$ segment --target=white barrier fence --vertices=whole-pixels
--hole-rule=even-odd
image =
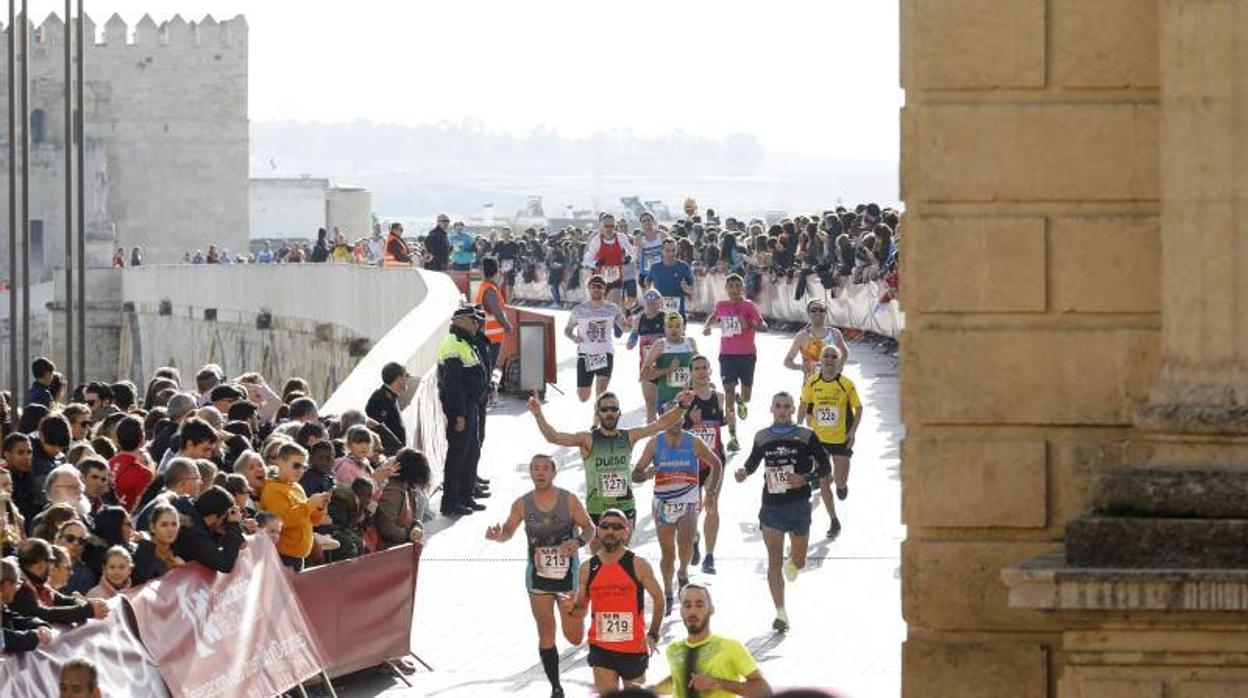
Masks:
[[[795,298],[797,281],[783,278],[773,282],[765,276],[761,281],[755,301],[764,317],[774,321],[806,322],[806,304],[813,299],[823,299],[828,305],[830,323],[840,328],[851,328],[897,339],[904,326],[904,314],[887,285],[880,281],[849,285],[831,292],[823,288],[816,274],[807,275],[805,292],[800,299]],[[696,314],[708,314],[718,300],[726,300],[725,273],[711,272],[701,276],[695,276],[695,291],[692,301],[686,303],[687,311]],[[538,302],[549,302],[552,298],[545,268],[538,268],[535,282],[526,283],[518,272],[513,295],[515,299]],[[561,294],[564,301],[579,302],[585,299],[584,283],[589,276],[582,270],[579,288],[566,290]]]

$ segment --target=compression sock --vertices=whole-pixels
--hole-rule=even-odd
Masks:
[[[558,653],[555,647],[549,648],[539,648],[539,653],[542,665],[546,675],[553,688],[561,688],[559,672],[559,658]]]

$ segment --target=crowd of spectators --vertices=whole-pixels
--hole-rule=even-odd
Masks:
[[[383,372],[391,385],[380,387],[364,409],[322,416],[305,380],[291,377],[276,391],[256,372],[228,379],[217,365],[205,365],[187,385],[176,368],[158,368],[141,391],[132,382],[90,383],[70,390],[52,362],[42,357],[32,362],[32,382],[18,410],[7,392],[0,395],[0,615],[0,651],[29,651],[54,640],[48,625],[76,624],[108,616],[104,600],[193,561],[225,573],[233,568],[246,533],[267,533],[289,570],[347,558],[422,538],[423,524],[429,520],[430,466],[423,453],[407,447],[393,388],[407,377],[403,367],[390,363]]]

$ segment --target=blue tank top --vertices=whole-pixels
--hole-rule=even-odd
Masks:
[[[666,432],[657,437],[654,461],[656,467],[654,493],[656,498],[663,501],[671,501],[698,497],[699,465],[693,444],[693,436],[683,431],[678,446],[670,446]]]

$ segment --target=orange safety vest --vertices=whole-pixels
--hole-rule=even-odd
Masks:
[[[488,306],[485,305],[485,298],[488,289],[493,288],[498,295],[501,304],[505,307],[506,303],[506,297],[504,291],[492,281],[484,280],[477,289],[475,304],[487,308],[486,319],[484,326],[484,333],[490,342],[497,344],[504,342],[505,332],[502,322],[488,311]]]
[[[409,267],[412,263],[398,260],[390,250],[390,243],[396,236],[388,234],[387,239],[383,247],[383,267]],[[410,255],[410,249],[401,237],[397,239],[405,254]]]

